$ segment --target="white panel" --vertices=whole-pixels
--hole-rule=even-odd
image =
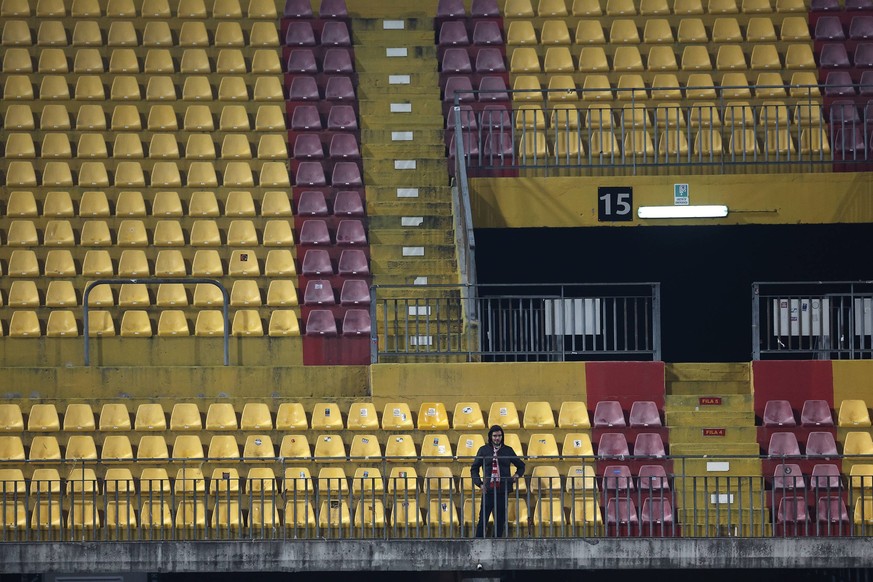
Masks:
[[[419,188],[397,188],[396,192],[398,198],[415,198],[419,197]]]
[[[545,300],[545,333],[549,335],[596,335],[600,333],[601,327],[600,298],[576,298],[574,299],[563,299]]]
[[[404,47],[402,48],[386,48],[386,57],[408,57],[408,49]]]
[[[408,314],[411,316],[429,316],[431,313],[431,308],[426,306],[415,306],[408,308]]]
[[[710,496],[711,504],[715,505],[718,504],[731,504],[734,502],[734,498],[733,494],[711,494]]]
[[[417,164],[416,160],[395,160],[394,164],[395,170],[413,170],[417,168]]]
[[[730,462],[707,462],[706,468],[707,472],[728,472],[730,469]]]
[[[401,30],[405,29],[405,22],[402,20],[383,20],[383,30]]]
[[[409,344],[412,346],[429,346],[433,345],[433,336],[413,336],[409,338]]]
[[[412,113],[412,103],[390,103],[390,112],[395,113]]]
[[[414,133],[411,131],[397,131],[391,133],[391,137],[392,141],[413,141],[414,137]]]
[[[409,247],[405,246],[402,249],[402,256],[408,257],[411,256],[425,256],[425,248],[422,246]]]
[[[401,217],[401,226],[406,227],[416,227],[420,226],[423,222],[423,217]]]
[[[394,85],[406,85],[410,84],[410,79],[411,79],[410,75],[389,75],[389,84]]]
[[[863,298],[854,298],[854,323],[856,336],[869,336],[873,335],[873,298],[867,297]]]
[[[419,276],[421,277],[416,277],[413,282],[413,285],[427,285],[428,283],[428,277],[424,276]]]
[[[829,300],[825,298],[782,298],[773,300],[773,335],[777,337],[782,336],[797,336],[816,337],[829,336],[830,329],[829,320]]]

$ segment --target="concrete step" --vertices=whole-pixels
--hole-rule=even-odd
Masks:
[[[709,476],[754,475],[761,475],[761,460],[757,458],[735,458],[737,457],[756,456],[760,453],[758,445],[754,444],[726,444],[717,452],[722,456],[712,455],[711,445],[671,445],[670,450],[671,455],[678,456],[699,456],[710,455],[706,458],[689,459],[682,461],[673,470],[677,473],[684,471],[685,475]],[[723,465],[714,467],[710,463],[717,463]]]
[[[365,165],[366,183],[370,183],[383,186],[396,184],[399,179],[399,184],[409,184],[410,176],[418,177],[418,183],[432,183],[436,185],[449,185],[449,178],[447,168],[447,162],[445,158],[417,158],[413,156],[407,156],[390,159],[373,159]]]
[[[375,147],[380,145],[384,147],[433,146],[443,153],[445,148],[444,131],[441,125],[433,126],[418,125],[408,126],[404,129],[388,128],[372,124],[361,129],[361,141],[366,146]]]
[[[374,219],[397,218],[405,216],[452,217],[452,205],[451,200],[428,201],[415,199],[400,199],[372,201],[368,198],[367,211],[372,225]]]
[[[703,395],[666,395],[665,400],[665,408],[671,412],[687,411],[692,412],[704,412],[708,411],[715,412],[751,411],[753,407],[753,398],[751,394],[731,394],[711,393]]]
[[[385,61],[395,62],[410,61],[417,63],[421,69],[430,70],[431,62],[433,63],[433,71],[438,71],[438,52],[436,42],[436,33],[434,32],[430,40],[419,45],[414,45],[407,42],[397,47],[368,45],[354,46],[354,52],[357,60],[370,62]],[[407,49],[406,56],[402,56],[402,52],[388,50],[401,47]]]
[[[414,228],[400,229],[396,228],[390,229],[375,229],[371,228],[369,233],[371,245],[425,245],[427,252],[431,247],[443,245],[454,245],[454,234],[452,230],[442,229]]]
[[[667,424],[672,429],[690,427],[754,427],[754,413],[751,411],[745,413],[737,412],[703,411],[698,412],[688,411],[684,411],[674,412],[669,409],[666,413]]]
[[[677,363],[668,365],[665,369],[665,380],[670,381],[700,381],[719,382],[750,381],[750,369],[749,363]]]
[[[377,285],[413,285],[417,279],[424,276],[427,280],[427,284],[434,285],[452,285],[458,283],[458,274],[454,270],[448,269],[446,271],[439,273],[432,271],[428,273],[423,270],[414,274],[399,271],[388,273],[374,273],[373,282]]]
[[[678,395],[703,395],[715,393],[728,394],[749,394],[751,389],[749,381],[720,381],[716,382],[710,381],[671,381],[667,380],[665,384],[667,394]]]
[[[455,249],[453,244],[424,244],[416,242],[411,242],[407,245],[397,243],[393,244],[378,243],[371,246],[371,257],[375,260],[389,261],[394,260],[408,260],[412,264],[416,264],[416,260],[427,259],[455,259]],[[379,238],[370,232],[371,244],[373,239]]]
[[[743,444],[756,443],[757,434],[756,429],[753,425],[739,426],[727,424],[724,420],[720,421],[716,420],[717,424],[706,425],[699,427],[680,427],[670,424],[670,444],[705,444],[715,451],[720,451],[723,444]]]
[[[369,225],[371,233],[399,229],[404,231],[415,232],[419,230],[429,230],[433,229],[450,231],[453,227],[453,220],[450,214],[441,216],[427,215],[422,213],[401,216],[391,215],[369,215]]]
[[[424,185],[414,186],[407,184],[403,186],[380,186],[367,184],[366,193],[368,203],[375,202],[379,204],[386,203],[414,203],[419,202],[451,204],[451,190],[449,186]]]
[[[367,144],[362,146],[362,154],[364,158],[376,162],[388,160],[406,159],[427,160],[446,160],[445,153],[445,146],[440,143],[419,143],[415,141],[399,141],[391,143],[386,143]]]
[[[408,95],[427,96],[440,100],[439,75],[434,72],[421,72],[396,74],[389,72],[381,72],[379,73],[363,73],[358,76],[359,98],[368,99],[381,95],[385,96],[385,91],[390,91],[392,96]]]
[[[369,130],[412,131],[418,133],[424,130],[443,130],[445,123],[444,118],[438,112],[434,114],[422,114],[413,116],[405,113],[392,113],[391,112],[376,114],[362,114],[362,119],[361,126],[364,131]],[[434,141],[444,141],[442,139]]]
[[[423,284],[421,277],[427,277],[427,284],[436,284],[435,276],[446,276],[438,283],[443,284],[456,284],[458,280],[458,270],[456,261],[454,257],[419,257],[414,259],[374,256],[371,262],[371,269],[380,284],[410,285]]]
[[[433,99],[431,95],[401,95],[392,93],[391,95],[381,95],[377,98],[363,99],[359,100],[359,106],[362,117],[373,115],[385,119],[392,118],[402,119],[411,126],[418,123],[418,116],[428,117],[435,116],[443,120],[442,109],[442,103],[437,99]]]
[[[376,168],[365,168],[365,183],[374,184],[381,186],[408,188],[431,184],[448,185],[449,178],[444,168],[442,170],[432,169],[428,171],[411,172],[407,171],[388,171],[383,168],[380,174],[380,170]]]

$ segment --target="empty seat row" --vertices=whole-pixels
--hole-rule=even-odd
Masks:
[[[322,0],[319,5],[318,14],[318,19],[343,19],[348,18],[348,14],[345,0]],[[286,0],[283,12],[283,17],[293,19],[306,19],[315,17],[310,0]]]
[[[175,11],[171,11],[169,2],[165,0],[145,0],[138,8],[133,0],[109,0],[104,10],[96,0],[74,0],[68,10],[63,0],[37,0],[34,4],[33,0],[4,0],[0,6],[0,16],[7,17],[11,16],[22,17],[32,16],[43,17],[60,17],[71,16],[75,18],[88,17],[130,18],[138,16],[145,18],[192,18],[239,19],[244,15],[240,5],[246,4],[245,16],[250,19],[260,19],[273,18],[277,16],[274,3],[269,0],[250,0],[246,3],[239,0],[217,0],[211,3],[208,11],[204,0],[180,0]],[[35,9],[30,9],[35,3]]]
[[[805,475],[798,464],[787,463],[776,465],[772,477],[772,490],[776,493],[783,493],[787,491],[801,491],[806,489],[821,490],[832,490],[836,492],[842,492],[843,488],[840,471],[838,465],[821,463],[814,465],[809,475]],[[858,481],[862,481],[864,477],[858,477]]]
[[[841,70],[832,70],[826,75],[824,86],[824,95],[827,97],[852,97],[858,95],[865,98],[865,101],[873,98],[873,70],[866,70],[862,72],[857,81],[853,80],[853,76],[850,72]]]
[[[223,75],[216,86],[207,76],[189,76],[177,81],[169,76],[150,76],[144,88],[135,76],[125,75],[115,75],[110,85],[106,85],[99,75],[79,75],[74,85],[70,85],[63,75],[43,75],[36,93],[28,75],[9,75],[5,81],[3,96],[4,100],[49,100],[104,101],[108,98],[112,101],[166,101],[250,101],[284,101],[284,94],[278,77],[257,77],[252,89],[244,77]]]
[[[621,433],[603,433],[600,437],[596,451],[596,455],[600,458],[628,457],[629,456],[663,458],[667,453],[666,447],[660,434],[656,433],[640,433],[636,435],[632,450],[629,446],[626,435]]]
[[[792,427],[797,426],[796,418],[790,402],[786,400],[768,400],[765,405],[762,417],[762,426],[767,427]],[[834,426],[830,406],[826,400],[805,400],[800,415],[800,425],[805,427],[810,426],[823,426],[830,427]],[[850,406],[847,405],[847,414]]]
[[[310,21],[305,19],[296,19],[288,22],[285,31],[285,45],[300,47],[329,47],[336,46],[347,47],[352,45],[349,29],[345,21],[341,20],[330,20],[322,22],[320,27],[314,27]]]
[[[35,142],[30,133],[9,133],[4,148],[5,157],[29,159],[69,159],[73,157],[102,159],[115,158],[143,159],[147,157],[154,159],[253,159],[287,159],[287,146],[284,135],[279,133],[260,136],[255,144],[250,143],[248,136],[238,133],[225,135],[218,144],[212,140],[214,136],[203,134],[191,134],[181,145],[174,133],[153,134],[147,142],[143,143],[138,135],[131,133],[118,134],[113,138],[96,133],[81,133],[74,148],[67,134],[61,133],[45,134]],[[344,151],[349,148],[338,143],[337,151]]]
[[[767,451],[768,455],[772,457],[781,456],[801,456],[801,451],[796,434],[792,432],[776,432],[771,435]],[[836,456],[838,452],[834,436],[831,432],[819,431],[809,433],[804,452],[808,456]]]
[[[291,113],[290,130],[295,131],[320,131],[324,129],[331,131],[357,131],[358,127],[357,115],[354,106],[334,104],[329,107],[326,118],[323,122],[317,106],[309,104],[295,105]]]
[[[7,276],[15,278],[62,277],[70,278],[78,276],[103,278],[115,276],[124,277],[183,277],[191,275],[197,277],[292,277],[297,274],[292,251],[287,249],[272,249],[267,252],[265,259],[259,259],[256,249],[236,250],[229,253],[213,249],[198,249],[190,261],[186,261],[181,251],[176,249],[163,249],[154,254],[151,260],[143,249],[126,249],[119,252],[106,250],[87,250],[80,264],[73,260],[70,250],[53,249],[47,252],[44,260],[39,261],[34,250],[15,249],[11,254],[7,266]],[[345,261],[359,269],[366,267],[366,257],[354,257],[350,256]],[[304,259],[304,266],[308,266],[306,258],[310,253],[327,251],[308,250]],[[322,266],[321,261],[313,257],[309,260]],[[345,265],[341,255],[340,268]],[[357,262],[363,259],[363,267]],[[331,266],[328,256],[327,267]],[[344,249],[343,253],[352,252]]]
[[[137,31],[132,21],[112,21],[104,31],[97,21],[81,20],[65,28],[63,21],[42,21],[34,31],[26,20],[5,20],[0,38],[1,46],[110,47],[217,47],[221,48],[278,46],[278,36],[274,23],[254,22],[246,34],[239,22],[227,21],[219,22],[209,31],[204,22],[194,21],[183,22],[173,31],[166,21],[147,22],[142,30]]]
[[[215,220],[204,219],[196,220],[188,227],[173,219],[158,220],[153,227],[147,229],[143,220],[129,218],[120,221],[113,235],[105,221],[91,219],[75,230],[69,220],[49,220],[43,228],[37,229],[33,222],[25,219],[16,219],[10,222],[6,235],[6,244],[10,246],[112,246],[225,246],[294,246],[294,238],[290,221],[278,219],[267,220],[262,228],[257,228],[252,220],[242,219],[233,219],[227,228],[220,230]],[[364,229],[341,222],[335,237],[337,244],[360,244]],[[308,244],[328,244],[322,235],[327,235],[326,229],[322,232],[315,224],[301,232]]]
[[[284,110],[278,105],[259,105],[252,117],[243,105],[223,105],[213,113],[209,105],[188,105],[178,116],[172,105],[152,105],[144,116],[135,105],[104,106],[96,104],[79,105],[78,109],[62,104],[49,104],[41,107],[22,104],[11,104],[6,108],[4,123],[6,130],[32,130],[38,128],[42,130],[71,130],[74,126],[77,131],[114,131],[131,132],[146,129],[153,131],[175,131],[181,129],[185,131],[210,132],[217,129],[222,132],[261,131],[284,131],[286,127]]]
[[[307,409],[301,402],[284,402],[274,409],[265,403],[248,401],[240,406],[230,402],[215,402],[203,407],[193,402],[180,402],[172,405],[168,423],[166,408],[160,403],[145,403],[137,406],[131,424],[131,410],[126,402],[103,403],[100,409],[99,422],[95,423],[95,409],[88,403],[71,403],[67,405],[61,424],[57,406],[52,403],[38,403],[30,406],[25,425],[21,405],[13,403],[0,404],[0,431],[19,432],[26,429],[31,432],[59,431],[94,430],[96,426],[101,431],[130,430],[144,431],[183,430],[273,430],[344,430],[382,429],[387,430],[448,430],[450,425],[444,403],[423,401],[414,417],[408,402],[387,402],[380,417],[373,402],[353,402],[344,414],[336,402],[318,402]],[[524,408],[524,425],[514,402],[493,402],[489,407],[488,424],[499,424],[509,429],[555,428],[554,413],[548,401],[528,402]],[[482,429],[486,427],[480,406],[476,401],[460,402],[455,406],[451,424],[453,430]],[[585,402],[568,401],[561,403],[557,428],[590,428]],[[205,424],[202,418],[205,410]]]
[[[186,172],[176,161],[158,161],[150,165],[152,170],[148,173],[140,161],[120,161],[114,164],[114,171],[111,175],[104,162],[96,161],[80,162],[75,175],[70,163],[63,161],[49,161],[39,164],[42,168],[39,177],[33,162],[16,160],[8,163],[5,175],[5,185],[11,187],[60,186],[107,187],[111,185],[127,187],[219,187],[253,187],[257,185],[265,187],[291,187],[291,182],[286,163],[266,161],[261,163],[259,171],[250,162],[232,161],[224,163],[224,172],[217,172],[215,162],[195,161],[186,164]],[[337,179],[332,182],[339,184],[351,169],[343,166]],[[313,185],[308,173],[302,182],[298,179],[298,185]],[[322,165],[313,161],[320,170]],[[335,167],[334,174],[338,173]]]
[[[873,43],[863,42],[856,45],[855,50],[850,54],[845,45],[838,43],[832,43],[824,45],[819,56],[819,64],[821,69],[836,68],[846,68],[851,67],[868,68],[873,67]]]
[[[258,75],[282,74],[282,67],[276,50],[258,49],[247,59],[239,49],[220,49],[217,58],[210,59],[205,49],[186,49],[180,58],[174,58],[168,49],[151,49],[146,52],[144,59],[139,57],[133,49],[116,49],[111,51],[107,62],[101,50],[90,48],[78,49],[70,59],[62,49],[50,48],[42,49],[36,58],[32,58],[29,50],[24,48],[9,48],[3,56],[2,69],[4,73],[58,73],[101,74],[107,72],[117,74],[170,74],[175,73],[198,74],[237,74],[250,73]]]
[[[288,87],[288,101],[315,101],[324,100],[329,102],[340,101],[355,101],[355,89],[350,77],[342,75],[327,76],[323,75],[315,77],[294,75]]]
[[[675,0],[668,4],[667,0],[644,0],[637,2],[630,0],[607,0],[604,11],[601,0],[574,0],[568,4],[565,0],[506,0],[501,14],[508,18],[523,18],[561,16],[622,16],[639,14],[643,16],[661,15],[673,13],[678,15],[691,14],[729,14],[741,12],[751,14],[790,11],[806,11],[803,1],[776,0],[775,5],[769,0],[743,0],[739,3],[735,0],[709,0],[704,8],[703,0]]]
[[[350,159],[361,159],[360,151],[355,134],[339,133],[331,136],[327,149],[327,157],[333,160]],[[298,160],[315,159],[323,159],[325,155],[325,148],[320,136],[316,134],[300,134],[295,137],[292,153],[292,157]],[[331,123],[330,118],[328,123],[329,131]]]
[[[122,284],[117,290],[108,285],[96,286],[89,294],[89,307],[101,307],[144,308],[153,305],[164,308],[182,308],[191,305],[195,307],[214,307],[222,305],[224,300],[220,289],[210,284],[198,284],[187,288],[181,283],[165,283],[152,288],[152,293],[145,284]],[[44,288],[38,287],[36,281],[24,280],[15,280],[5,294],[7,306],[14,308],[36,308],[41,306],[57,308],[70,308],[82,305],[84,290],[76,290],[71,281],[61,280],[49,281]],[[297,290],[292,280],[272,280],[267,287],[265,296],[256,280],[235,280],[230,290],[230,307],[237,307],[293,307],[298,305]],[[369,304],[369,288],[365,281],[351,279],[344,282],[340,297],[340,304],[345,305]]]
[[[8,193],[5,206],[7,217],[72,217],[77,215],[84,218],[116,217],[182,217],[186,215],[192,217],[276,217],[292,215],[292,207],[287,191],[266,191],[257,203],[250,191],[239,190],[229,192],[220,202],[214,191],[198,191],[186,196],[174,191],[157,191],[147,202],[141,191],[122,191],[113,197],[108,197],[105,191],[87,191],[74,203],[69,191],[53,191],[46,193],[39,204],[32,190],[15,190]],[[341,200],[338,214],[354,214],[351,210],[345,212],[344,208],[356,208],[355,199],[360,203],[360,193],[355,190],[336,194]]]
[[[339,48],[327,49],[321,58],[317,58],[312,50],[305,48],[296,48],[291,50],[286,63],[286,71],[291,74],[298,74],[313,75],[319,73],[330,75],[351,75],[355,70],[351,54],[347,49]]]
[[[90,310],[88,337],[151,337],[155,335],[162,337],[186,337],[192,335],[192,322],[183,310],[163,310],[155,323],[145,310],[129,310],[124,312],[117,327],[109,311]],[[44,325],[35,311],[15,310],[8,324],[8,338],[36,338],[44,336],[58,338],[76,338],[84,334],[84,324],[72,310],[52,309]],[[265,328],[257,310],[235,310],[232,323],[228,331],[232,336],[265,336]],[[266,334],[272,337],[301,335],[298,319],[293,310],[271,310]],[[219,310],[200,310],[193,321],[194,336],[215,337],[224,335],[225,325],[223,313]]]
[[[299,234],[299,245],[322,246],[335,244],[339,246],[367,245],[366,233],[362,221],[354,219],[346,219],[340,220],[334,232],[329,231],[326,220],[320,219],[314,219],[310,218],[303,221]]]
[[[853,16],[848,26],[844,26],[842,20],[837,16],[820,16],[816,21],[814,32],[814,40],[827,41],[860,40],[873,38],[873,15],[862,15],[860,16]]]

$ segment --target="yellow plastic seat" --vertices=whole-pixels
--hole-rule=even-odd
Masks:
[[[159,403],[145,403],[138,406],[135,417],[134,428],[137,431],[163,431],[167,428],[165,412]]]
[[[871,427],[871,422],[869,412],[865,401],[858,399],[845,399],[840,404],[838,418],[838,427]]]
[[[207,455],[210,459],[240,459],[240,450],[235,435],[215,435],[210,440]]]
[[[561,452],[566,461],[570,458],[575,459],[582,456],[589,457],[593,457],[594,454],[590,436],[586,433],[567,433],[564,438]]]
[[[493,402],[489,410],[488,419],[488,424],[492,426],[497,425],[503,426],[504,430],[511,429],[516,429],[520,428],[520,422],[516,406],[513,402],[503,401]]]
[[[268,335],[271,337],[287,337],[300,335],[300,327],[296,313],[292,310],[273,310],[271,314],[268,326]]]
[[[262,304],[261,299],[260,290],[256,281],[250,280],[242,280],[234,282],[230,297],[230,304],[234,307],[256,307]]]
[[[683,18],[680,22],[677,31],[677,41],[680,43],[704,43],[709,42],[709,37],[704,26],[702,19],[698,18]]]
[[[194,257],[191,269],[192,276],[207,277],[219,277],[224,275],[224,272],[220,257],[216,250],[205,250],[201,249],[196,251]]]
[[[82,403],[72,403],[67,406],[64,416],[63,431],[94,431],[96,426],[93,412],[90,405]]]
[[[419,408],[418,417],[418,430],[449,430],[448,415],[445,406],[442,402],[423,402]]]
[[[640,40],[639,32],[636,25],[635,21],[624,19],[617,19],[612,22],[609,34],[609,42],[612,44],[638,44]]]
[[[31,31],[26,21],[20,20],[8,20],[3,24],[2,39],[2,46],[29,46],[33,44],[33,40]]]
[[[31,432],[54,432],[60,430],[60,423],[58,413],[54,404],[34,404],[31,408],[28,417],[28,423],[27,430]]]
[[[485,439],[481,434],[477,433],[471,434],[460,434],[456,448],[456,455],[459,461],[463,462],[463,459],[468,459],[471,463],[473,457],[475,457],[480,447],[485,444]]]
[[[528,402],[525,407],[524,416],[524,429],[549,428],[555,428],[555,424],[554,415],[549,402],[542,401],[536,402]]]
[[[109,63],[109,72],[119,74],[136,74],[140,72],[140,65],[133,48],[117,48],[111,52]],[[97,69],[98,63],[94,63],[92,70],[82,72],[93,72],[102,73],[102,57],[99,61],[100,70]],[[165,72],[169,72],[165,69],[161,70],[157,70],[146,68],[146,72],[152,73]],[[99,58],[99,52],[93,48],[97,55]],[[147,53],[146,62],[149,61]],[[173,72],[171,67],[170,72]]]
[[[95,443],[93,437],[89,435],[74,435],[69,438],[66,447],[64,459],[68,461],[74,460],[78,461],[85,460],[97,460],[97,453]]]
[[[581,72],[609,72],[609,67],[604,49],[598,46],[584,46],[580,51],[578,69]]]
[[[198,431],[203,429],[200,412],[196,403],[176,403],[172,408],[170,420],[170,430],[175,431]]]
[[[746,41],[752,43],[764,42],[769,43],[776,42],[777,38],[773,20],[769,17],[753,17],[749,19],[746,30]]]
[[[340,410],[337,404],[332,402],[323,402],[314,404],[311,419],[311,428],[314,430],[342,430],[344,427]]]
[[[771,5],[770,0],[743,0],[741,6],[742,12],[746,14],[769,13],[773,13],[773,8]]]
[[[235,311],[231,327],[231,335],[237,336],[259,337],[264,335],[263,326],[260,316],[257,310],[247,309]]]
[[[246,44],[242,30],[239,22],[219,22],[215,30],[214,43],[215,47],[242,47]]]
[[[173,337],[171,336],[185,337],[190,335],[190,329],[187,318],[184,311],[180,310],[163,310],[158,321],[157,334],[161,337]]]
[[[485,429],[485,425],[480,405],[476,402],[458,402],[454,409],[452,426],[454,430],[481,429]]]
[[[348,430],[378,430],[379,424],[376,409],[372,402],[356,402],[351,404],[347,418],[347,426]]]
[[[99,431],[127,431],[131,430],[130,414],[125,403],[110,403],[103,404],[100,414],[99,421]]]
[[[595,19],[583,19],[578,22],[574,36],[575,45],[598,44],[606,44],[606,39],[603,27],[599,20]]]
[[[751,63],[751,69],[755,69],[759,70],[764,69],[768,69],[781,70],[782,66],[775,44],[757,44],[752,48]]]
[[[784,18],[781,24],[779,38],[784,42],[794,41],[805,42],[810,40],[810,36],[809,25],[806,17],[802,16],[790,16]]]
[[[276,420],[276,429],[280,431],[307,430],[309,427],[306,415],[302,404],[297,402],[285,402],[280,405],[277,411]]]
[[[39,24],[37,35],[37,46],[68,46],[68,38],[62,22],[58,21],[44,21]],[[93,23],[95,29],[97,28],[96,23]]]
[[[845,439],[843,445],[843,455],[847,457],[854,455],[860,455],[865,456],[873,454],[873,440],[869,432],[854,431],[846,433]],[[864,459],[858,459],[863,461]]]
[[[505,0],[503,12],[503,16],[509,18],[531,18],[535,16],[531,0]]]
[[[811,48],[808,43],[802,44],[790,44],[785,54],[785,69],[793,70],[796,69],[813,69],[816,67],[815,62]]]
[[[412,437],[404,434],[405,435],[392,435],[387,438],[385,448],[385,458],[390,462],[412,462],[416,460],[418,455]]]
[[[558,417],[558,428],[590,428],[590,421],[586,403],[581,401],[564,401],[561,406]]]
[[[13,282],[10,288],[8,298],[8,304],[11,307],[24,308],[34,308],[40,306],[40,300],[36,285],[34,281],[27,281],[22,280]],[[48,294],[46,301],[48,305]]]
[[[408,404],[403,402],[394,402],[385,404],[382,416],[382,430],[413,430],[414,426],[410,409]]]
[[[238,429],[236,413],[231,403],[223,402],[211,403],[207,410],[206,421],[206,430],[215,431],[234,431]]]
[[[29,3],[27,0],[4,0],[0,6],[0,16],[4,17],[29,17],[31,14]]]
[[[18,404],[7,403],[5,404],[0,404],[0,431],[5,432],[20,432],[24,430],[24,424],[22,412]],[[3,472],[0,472],[1,477]]]
[[[557,457],[559,454],[556,440],[554,434],[550,433],[537,433],[531,435],[528,443],[527,452],[528,456],[532,458],[545,457]]]
[[[60,447],[56,436],[37,436],[32,439],[28,455],[28,461],[61,461],[61,456]]]
[[[531,21],[523,20],[515,20],[510,22],[507,32],[506,42],[507,46],[532,45],[538,45],[537,37]]]
[[[421,457],[426,462],[448,462],[452,461],[454,457],[451,445],[446,434],[441,434],[431,433],[424,436],[421,446]]]
[[[79,205],[79,217],[105,217],[109,216],[109,206],[105,192],[95,191],[85,191],[82,195]]]
[[[347,458],[345,445],[340,434],[320,434],[316,439],[314,450],[314,457],[316,461],[323,462],[328,462],[343,461]]]
[[[541,31],[540,42],[541,45],[570,45],[570,35],[565,20],[548,20],[543,23]]]
[[[266,404],[262,403],[249,402],[244,405],[241,417],[240,428],[244,431],[255,431],[272,430],[273,426],[271,415],[269,409]]]
[[[35,252],[31,250],[14,250],[10,256],[8,267],[9,277],[38,277],[40,274]]]
[[[6,217],[36,217],[38,213],[36,202],[32,191],[10,191],[7,201]]]
[[[514,73],[540,73],[542,70],[539,58],[537,54],[536,49],[532,47],[523,46],[512,49],[512,55],[510,61],[510,71]]]
[[[707,11],[710,14],[735,14],[739,12],[736,2],[736,0],[708,0]]]
[[[18,436],[0,436],[0,459],[8,461],[25,461],[25,453],[23,444],[21,438]]]

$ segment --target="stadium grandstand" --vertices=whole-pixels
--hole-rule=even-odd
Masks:
[[[618,577],[710,578],[868,580],[873,560],[873,265],[873,0],[0,0],[0,578],[6,580],[177,582],[251,575],[283,579],[535,579],[597,568]],[[484,540],[474,536],[483,499],[469,468],[495,423],[527,467],[508,499],[505,538],[489,523]]]

